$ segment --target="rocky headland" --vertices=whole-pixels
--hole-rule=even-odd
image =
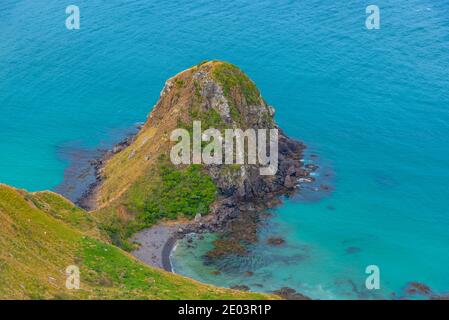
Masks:
[[[158,101],[137,134],[119,144],[94,163],[96,170],[97,180],[79,202],[83,207],[91,209],[99,217],[114,243],[130,251],[147,263],[170,270],[167,264],[168,255],[175,239],[190,233],[214,232],[232,229],[241,224],[232,222],[243,218],[250,226],[257,213],[280,204],[280,196],[293,194],[300,183],[307,183],[316,167],[307,166],[301,161],[305,147],[302,143],[288,137],[276,123],[274,119],[275,109],[264,100],[253,81],[234,65],[218,61],[208,61],[190,68],[167,80]],[[171,164],[169,160],[170,149],[174,144],[170,139],[170,133],[179,127],[191,131],[192,121],[201,121],[203,130],[210,128],[221,130],[231,128],[250,129],[277,129],[279,133],[278,140],[278,167],[275,175],[260,175],[261,164],[220,164],[187,166]],[[232,248],[236,243],[229,243],[229,239],[224,239],[225,248]],[[282,244],[282,239],[275,239],[274,245]],[[179,224],[165,222],[182,220]],[[246,228],[241,234],[248,234]],[[137,247],[133,242],[140,243]]]

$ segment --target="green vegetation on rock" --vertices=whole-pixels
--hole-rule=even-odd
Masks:
[[[237,67],[229,63],[224,62],[215,66],[212,74],[214,78],[222,87],[226,97],[231,104],[231,115],[235,121],[235,118],[238,114],[238,110],[232,110],[236,108],[237,102],[235,98],[236,91],[241,91],[248,105],[256,105],[260,104],[260,93],[253,81]]]
[[[132,235],[138,231],[151,226],[161,220],[175,220],[179,218],[193,218],[196,214],[207,215],[210,207],[217,195],[217,189],[211,177],[205,173],[200,165],[192,165],[184,167],[176,167],[167,161],[165,157],[161,157],[161,163],[158,167],[150,169],[147,174],[132,185],[127,192],[124,204],[126,211],[132,214],[132,218],[126,219],[120,219],[120,209],[105,208],[100,214],[101,227],[109,236],[114,244],[128,251],[134,249],[128,240]]]
[[[175,219],[182,215],[190,218],[194,217],[197,213],[204,215],[208,213],[210,204],[215,200],[217,191],[215,185],[212,180],[206,173],[202,172],[200,165],[192,165],[182,169],[177,169],[169,165],[164,165],[160,167],[161,185],[150,194],[145,201],[144,208],[141,218],[148,224],[152,224],[162,218]]]

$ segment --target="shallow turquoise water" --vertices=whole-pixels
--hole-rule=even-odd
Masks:
[[[445,1],[416,0],[376,1],[381,9],[381,30],[369,31],[364,28],[365,6],[372,3],[346,0],[343,4],[332,1],[235,1],[223,3],[216,1],[120,1],[76,0],[81,10],[81,31],[65,30],[65,6],[56,0],[3,0],[0,6],[0,182],[31,190],[54,189],[62,182],[65,170],[70,164],[70,146],[88,150],[108,145],[122,136],[124,131],[144,119],[158,97],[164,81],[181,70],[206,59],[223,59],[237,64],[255,80],[267,101],[276,107],[278,123],[292,136],[304,141],[334,173],[333,192],[326,198],[310,203],[293,198],[277,209],[261,235],[282,234],[287,240],[285,248],[271,249],[262,243],[254,249],[255,255],[270,263],[255,264],[254,277],[240,279],[256,290],[270,290],[285,285],[292,286],[315,298],[390,297],[391,292],[400,293],[408,281],[422,281],[439,293],[449,292],[449,213],[449,143],[449,4]],[[225,286],[236,284],[232,267],[229,275],[209,276],[205,266],[192,264],[192,257],[180,259],[175,258],[175,270]],[[368,293],[363,289],[365,266],[373,263],[381,267],[381,291]],[[231,265],[245,265],[244,261],[232,261]],[[181,245],[175,253],[181,257],[183,252]],[[357,248],[356,252],[347,253],[349,247]],[[263,288],[253,286],[262,281]]]

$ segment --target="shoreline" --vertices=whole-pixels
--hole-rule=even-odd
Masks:
[[[146,264],[169,272],[173,272],[170,256],[172,251],[178,240],[185,235],[179,232],[181,227],[187,226],[187,224],[182,222],[174,222],[168,223],[160,222],[155,225],[140,231],[133,235],[130,240],[141,245],[138,249],[133,250],[131,254]],[[89,164],[93,172],[94,182],[89,184],[78,199],[74,200],[75,204],[89,212],[98,209],[95,199],[97,188],[101,185],[102,179],[102,171],[105,164],[111,157],[120,152],[132,144],[138,134],[145,123],[142,123],[132,127],[138,130],[136,132],[127,134],[124,138],[120,140],[109,149],[97,149],[98,157],[90,160]],[[152,233],[156,230],[156,233],[163,233],[158,235]],[[165,229],[165,233],[160,231]]]
[[[120,139],[118,143],[114,144],[110,149],[96,149],[100,153],[98,157],[90,160],[89,163],[94,172],[95,181],[87,186],[86,189],[79,198],[74,201],[75,204],[87,211],[94,211],[98,208],[95,197],[96,196],[97,188],[101,185],[102,179],[102,171],[104,166],[109,159],[116,154],[120,152],[130,145],[134,140],[140,131],[144,124],[140,123],[131,127],[136,130],[136,132],[128,133],[124,138]]]
[[[172,254],[176,249],[178,244],[178,238],[170,238],[166,243],[164,247],[165,250],[167,247],[167,251],[163,251],[162,255],[163,259],[163,264],[164,270],[171,272],[176,274],[171,258]],[[167,259],[164,265],[164,256]]]
[[[170,256],[179,238],[179,234],[180,224],[170,224],[162,222],[148,228],[141,230],[131,237],[131,241],[139,244],[139,248],[132,251],[131,254],[143,262],[151,266],[161,269],[163,269],[168,272],[173,272],[173,267],[171,263]]]

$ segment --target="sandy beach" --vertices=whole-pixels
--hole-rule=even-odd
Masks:
[[[172,269],[170,261],[170,253],[178,238],[178,231],[181,226],[172,224],[160,223],[150,228],[140,231],[131,238],[132,241],[137,243],[140,245],[139,249],[132,252],[134,256],[146,264],[172,272]]]

